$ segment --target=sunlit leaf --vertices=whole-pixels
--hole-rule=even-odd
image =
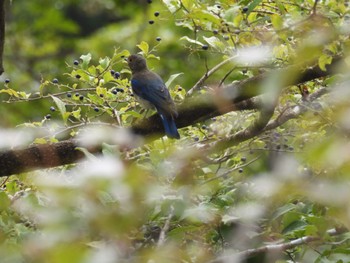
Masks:
[[[92,57],[91,54],[92,53],[89,53],[85,55],[81,55],[80,58],[82,61],[81,67],[84,69],[87,69]]]
[[[172,74],[169,78],[165,84],[167,88],[168,87],[169,87],[174,80],[179,76],[185,73],[178,73],[176,74]]]
[[[136,46],[142,51],[145,56],[147,56],[149,51],[149,46],[147,42],[143,41],[141,43]]]

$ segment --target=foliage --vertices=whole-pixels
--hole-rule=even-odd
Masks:
[[[8,32],[27,32],[9,36],[7,49],[10,81],[0,88],[1,109],[4,114],[1,126],[15,127],[15,131],[1,130],[1,148],[17,146],[21,142],[42,144],[72,138],[82,140],[86,145],[103,142],[103,154],[94,157],[84,149],[86,160],[82,163],[16,175],[3,179],[0,195],[0,254],[3,262],[209,262],[269,262],[349,262],[349,193],[348,189],[350,169],[348,153],[349,107],[349,93],[347,89],[350,67],[346,63],[331,76],[306,82],[298,86],[282,87],[287,79],[298,78],[295,70],[316,65],[324,72],[333,60],[340,57],[349,60],[349,5],[343,1],[213,1],[165,0],[141,6],[131,1],[106,1],[114,7],[127,3],[114,22],[88,33],[68,11],[72,4],[67,0],[56,5],[15,0],[12,5],[14,14],[26,8],[25,17],[10,22]],[[217,148],[211,146],[251,127],[259,115],[256,110],[234,111],[182,128],[179,142],[165,137],[159,139],[137,139],[125,129],[145,116],[130,91],[130,72],[124,59],[136,50],[145,56],[151,68],[163,76],[175,101],[180,104],[188,97],[198,94],[216,94],[217,89],[271,72],[270,76],[256,89],[271,96],[269,102],[278,101],[271,121],[277,120],[290,109],[307,108],[306,113],[240,143]],[[286,244],[283,250],[259,252],[255,249],[273,244]],[[328,94],[311,103],[307,96],[327,87]],[[312,244],[288,245],[305,237],[312,237]],[[33,20],[33,16],[39,17],[30,30],[22,25],[26,21]],[[19,44],[19,61],[15,58],[14,45]],[[100,1],[88,1],[94,11]],[[241,253],[249,251],[248,258],[243,258]],[[12,113],[14,108],[23,114]],[[161,16],[153,16],[158,9]],[[48,10],[40,15],[41,8]],[[76,8],[84,6],[84,0]],[[48,56],[55,57],[46,62]]]

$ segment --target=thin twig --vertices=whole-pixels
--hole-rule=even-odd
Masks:
[[[159,237],[157,244],[158,247],[162,246],[164,243],[166,238],[166,234],[168,231],[170,227],[170,223],[172,218],[174,215],[174,208],[172,205],[170,208],[170,212],[161,231]]]
[[[240,169],[241,168],[245,167],[258,160],[259,158],[260,160],[261,155],[259,155],[259,156],[246,163],[242,165],[240,165],[230,169],[222,174],[219,175],[209,179],[201,183],[202,185],[218,179],[226,176],[235,171]]]
[[[205,81],[207,79],[219,69],[224,65],[226,64],[235,58],[233,55],[232,57],[230,57],[218,64],[210,70],[205,73],[197,82],[187,93],[186,96],[191,96],[195,90],[197,90]]]

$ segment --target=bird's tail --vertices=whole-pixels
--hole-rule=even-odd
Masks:
[[[158,114],[160,115],[165,131],[166,135],[170,138],[180,139],[180,136],[177,129],[176,124],[174,120],[173,116],[161,113]]]

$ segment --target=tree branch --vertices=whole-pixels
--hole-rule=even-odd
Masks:
[[[321,240],[321,237],[315,236],[306,236],[294,240],[278,244],[267,245],[258,248],[245,250],[232,255],[222,256],[214,260],[210,261],[210,263],[236,262],[242,262],[246,259],[261,254],[270,253],[283,252],[289,249],[295,248],[295,247],[306,244],[316,241]],[[336,236],[347,232],[347,229],[343,228],[333,228],[335,229],[330,229],[326,231],[327,235]],[[232,260],[235,259],[236,261]]]

